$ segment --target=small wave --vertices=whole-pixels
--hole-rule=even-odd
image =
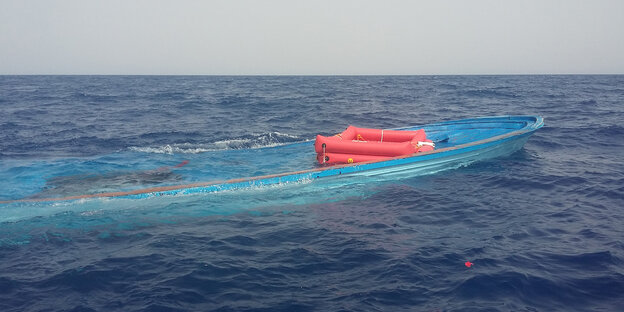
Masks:
[[[72,94],[72,98],[80,100],[90,100],[95,102],[108,101],[116,101],[119,97],[118,95],[110,94],[100,94],[85,92],[75,92]]]
[[[593,99],[589,99],[587,100],[583,100],[579,102],[579,104],[586,105],[596,105],[597,103],[597,101]]]
[[[516,98],[519,96],[518,95],[512,92],[505,91],[501,91],[494,89],[474,89],[470,90],[467,90],[462,92],[463,94],[468,96],[471,97],[483,98],[483,97],[506,98]]]
[[[198,147],[194,147],[197,146],[189,143],[188,143],[181,144],[175,144],[171,145],[167,144],[167,145],[155,147],[130,147],[129,149],[132,151],[144,153],[167,154],[195,154],[210,151],[212,150],[210,149]]]
[[[128,148],[132,151],[146,153],[169,154],[196,154],[205,152],[236,149],[253,149],[277,146],[289,143],[303,142],[307,141],[297,136],[276,132],[264,133],[266,134],[252,135],[248,137],[235,138],[217,141],[210,143],[199,144],[195,143],[181,143],[169,144],[153,147],[139,147],[135,146]]]

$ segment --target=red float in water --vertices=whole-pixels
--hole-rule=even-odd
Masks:
[[[187,160],[185,160],[183,161],[175,166],[173,167],[178,168],[179,168],[189,163],[189,161]]]
[[[426,134],[424,129],[413,131],[390,130],[359,128],[350,125],[345,131],[332,137],[328,137],[317,135],[315,145],[315,150],[317,154],[317,160],[322,164],[338,164],[385,160],[394,157],[414,154],[420,152],[425,152],[434,150],[434,143],[426,138]]]
[[[466,262],[465,263],[466,268],[467,267],[470,267],[474,264],[468,261]]]

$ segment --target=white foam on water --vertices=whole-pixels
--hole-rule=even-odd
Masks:
[[[196,154],[205,152],[214,151],[215,149],[196,147],[189,143],[184,143],[182,144],[174,144],[172,145],[168,144],[163,146],[155,147],[130,147],[129,149],[132,151],[145,153],[164,154]]]
[[[310,141],[302,139],[298,136],[276,132],[271,132],[257,135],[251,138],[235,138],[217,141],[210,143],[182,143],[168,144],[160,146],[145,146],[147,147],[134,146],[129,148],[131,151],[144,153],[167,154],[194,154],[215,151],[238,149],[254,149],[279,146],[286,144]]]

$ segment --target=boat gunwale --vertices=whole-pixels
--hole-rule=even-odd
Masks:
[[[227,185],[246,182],[252,182],[260,180],[280,178],[290,176],[306,174],[366,165],[391,161],[408,158],[415,158],[457,150],[488,143],[532,132],[543,126],[543,120],[542,116],[522,115],[516,116],[501,116],[483,117],[467,119],[448,121],[427,125],[428,127],[468,123],[472,121],[482,122],[488,119],[497,120],[507,120],[511,121],[521,118],[534,118],[533,123],[529,120],[525,120],[525,126],[519,129],[503,134],[454,146],[437,149],[432,151],[422,152],[392,157],[388,159],[367,161],[350,164],[341,164],[297,171],[266,175],[205,182],[199,182],[187,184],[153,187],[127,191],[109,192],[68,196],[52,198],[30,198],[0,201],[0,204],[5,204],[31,202],[66,201],[94,198],[104,198],[119,197],[146,194],[157,194],[163,192],[177,191],[182,190],[221,185]],[[399,128],[400,129],[406,129],[415,128],[419,126]]]

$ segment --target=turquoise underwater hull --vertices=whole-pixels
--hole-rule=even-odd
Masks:
[[[221,181],[216,181],[147,188],[129,191],[101,193],[53,198],[27,199],[8,202],[35,201],[52,201],[110,197],[123,198],[140,198],[217,192],[222,191],[319,180],[318,184],[335,179],[343,180],[365,176],[373,176],[390,179],[400,176],[408,176],[433,173],[438,171],[456,168],[478,161],[510,154],[520,149],[534,132],[543,126],[543,118],[538,116],[501,116],[499,117],[486,117],[443,122],[428,125],[400,128],[400,130],[414,130],[424,128],[428,137],[436,143],[436,149],[433,151],[398,157],[382,161],[330,166],[318,166],[298,171]],[[295,145],[309,145],[310,158],[315,159],[313,142],[303,142],[271,147],[266,149],[283,149]],[[301,166],[310,166],[311,162]]]

